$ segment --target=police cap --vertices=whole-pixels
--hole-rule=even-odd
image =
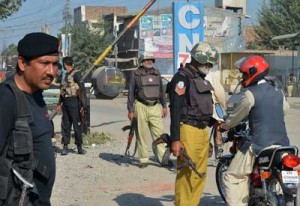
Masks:
[[[18,46],[18,50],[19,56],[22,56],[26,58],[30,58],[42,56],[47,55],[59,55],[59,42],[58,38],[55,37],[41,32],[33,32],[35,33],[30,33],[26,35],[19,41]]]

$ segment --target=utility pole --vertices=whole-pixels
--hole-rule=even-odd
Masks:
[[[8,57],[7,44],[6,40],[7,36],[9,33],[13,33],[14,32],[13,29],[0,29],[0,31],[3,35],[3,39],[2,52],[0,53],[2,57],[2,61],[0,67],[3,67],[3,69],[7,69],[8,63],[11,63],[9,62],[8,61]]]
[[[45,24],[45,25],[41,27],[41,31],[45,33],[49,34],[49,29],[50,31],[49,25]]]
[[[63,14],[63,18],[65,22],[65,40],[64,44],[65,52],[66,56],[70,56],[71,54],[71,24],[72,18],[70,6],[70,0],[66,0],[65,8],[64,9]]]

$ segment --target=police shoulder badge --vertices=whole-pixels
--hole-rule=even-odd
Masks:
[[[176,93],[180,96],[184,94],[185,94],[186,88],[186,87],[183,81],[179,81],[176,85],[175,90]]]

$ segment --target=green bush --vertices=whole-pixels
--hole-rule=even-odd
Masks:
[[[102,132],[101,133],[97,132],[91,132],[93,133],[89,133],[83,136],[83,143],[84,145],[101,144],[105,144],[107,142],[112,140],[112,138],[110,134]]]

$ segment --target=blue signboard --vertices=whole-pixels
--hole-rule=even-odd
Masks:
[[[174,45],[173,43],[174,53],[173,51],[174,59],[174,74],[179,67],[182,62],[183,66],[184,64],[190,61],[190,57],[189,53],[193,46],[197,43],[204,40],[203,17],[204,8],[203,6],[203,2],[174,2],[173,5],[174,29],[173,35],[174,39]]]

